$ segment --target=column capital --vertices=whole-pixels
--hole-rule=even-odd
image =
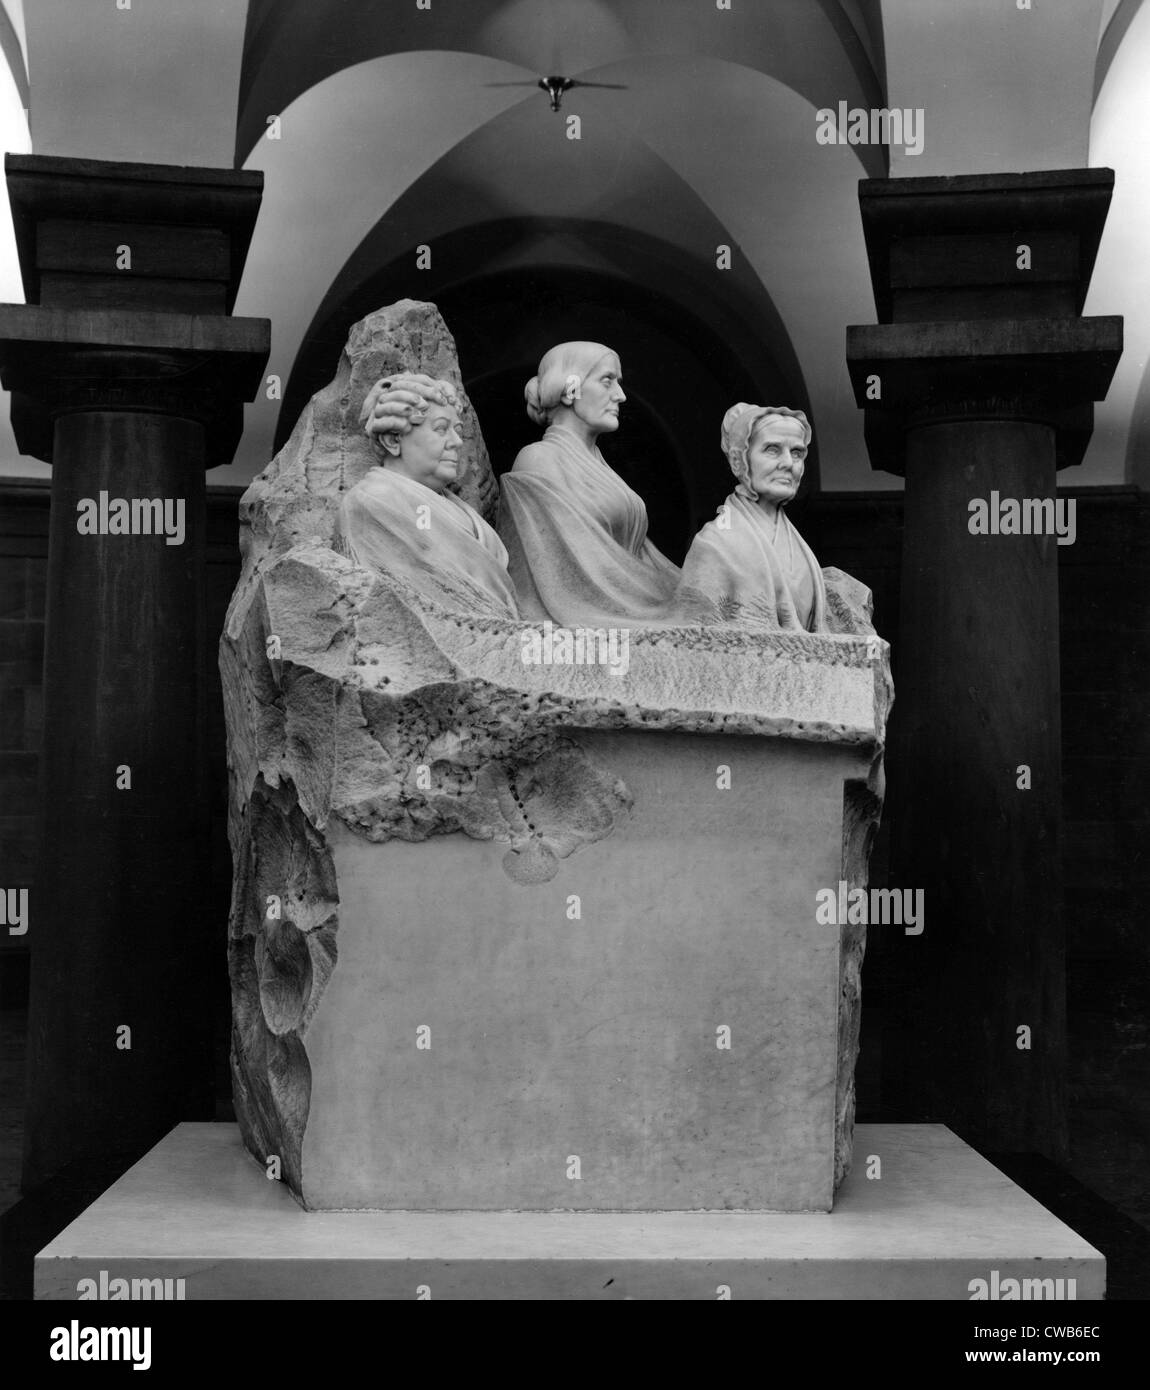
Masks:
[[[952,319],[1070,317],[1081,313],[1113,192],[1114,172],[1106,167],[1026,173],[859,180],[859,203],[879,321],[883,323]]]
[[[92,410],[129,411],[178,416],[199,421],[206,429],[205,468],[230,463],[243,429],[243,402],[256,397],[269,351],[269,326],[267,320],[112,309],[91,311],[29,305],[0,305],[0,382],[12,392],[12,423],[21,451],[52,463],[55,421],[63,415]]]
[[[185,167],[7,153],[4,167],[27,303],[76,307],[136,307],[200,313],[231,313],[263,195],[263,171]],[[119,249],[126,244],[131,252],[131,269],[118,268]]]
[[[905,433],[918,425],[957,419],[1020,419],[1044,422],[1056,431],[1056,468],[1080,464],[1093,429],[1093,401],[1104,399],[1123,348],[1123,320],[1120,315],[1088,318],[965,320],[850,326],[847,330],[848,368],[857,404],[866,411],[864,433],[873,467],[901,475],[905,472]]]
[[[1113,170],[1075,169],[1031,173],[861,180],[859,198],[880,324],[847,328],[848,366],[858,405],[866,411],[865,435],[873,467],[900,474],[905,471],[905,431],[933,420],[1006,418],[1046,422],[1056,431],[1058,468],[1080,464],[1093,427],[1093,401],[1104,398],[1122,350],[1122,318],[1080,318],[1113,188]]]
[[[13,392],[12,422],[21,451],[52,462],[55,421],[62,415],[93,410],[128,411],[177,416],[202,422],[206,432],[205,467],[229,463],[243,428],[243,402],[257,395],[270,347],[270,322],[230,316],[262,195],[263,177],[259,172],[176,167],[8,154],[5,165],[27,305],[0,305],[0,381]]]

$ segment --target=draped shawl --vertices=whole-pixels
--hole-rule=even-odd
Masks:
[[[799,631],[827,632],[826,591],[822,572],[815,557],[780,508],[776,520],[738,490],[728,497],[718,518],[706,524],[697,535],[686,558],[676,606],[685,617],[694,614],[699,622],[731,621]],[[729,528],[719,522],[729,518]]]
[[[495,532],[472,507],[451,493],[439,493],[391,469],[381,466],[373,468],[362,481],[346,492],[341,503],[341,525],[350,556],[358,564],[381,571],[395,573],[440,602],[456,598],[467,602],[475,611],[492,616],[518,618],[519,612],[507,571],[507,551]]]
[[[588,448],[571,430],[551,424],[539,444],[521,452],[510,472],[503,475],[500,530],[509,554],[509,569],[525,619],[548,619],[561,626],[667,621],[681,571],[647,539],[647,514],[641,498],[610,468],[597,448]]]

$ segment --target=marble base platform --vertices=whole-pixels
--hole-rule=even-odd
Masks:
[[[977,1279],[1002,1296],[1017,1285],[1020,1297],[1101,1299],[1105,1288],[1105,1258],[942,1125],[861,1125],[856,1128],[855,1165],[829,1214],[769,1214],[749,1212],[400,1212],[306,1213],[282,1184],[269,1180],[244,1149],[233,1124],[181,1124],[35,1257],[36,1298],[71,1301],[81,1296],[211,1299],[758,1299],[969,1300]]]

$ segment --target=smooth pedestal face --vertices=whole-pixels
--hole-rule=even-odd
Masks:
[[[234,1126],[182,1124],[36,1257],[37,1299],[180,1297],[193,1299],[548,1299],[593,1300],[686,1299],[972,1299],[983,1281],[987,1295],[1042,1300],[1097,1300],[1104,1294],[1105,1262],[1098,1252],[940,1125],[858,1125],[855,1151],[882,1158],[881,1180],[868,1180],[861,1160],[840,1190],[834,1213],[806,1215],[739,1213],[303,1213],[281,1183],[270,1182],[245,1152]]]
[[[339,961],[307,1035],[312,1101],[303,1149],[304,1199],[311,1208],[688,1210],[693,1209],[828,1210],[832,1201],[839,966],[839,928],[816,922],[816,893],[838,883],[842,873],[844,780],[865,777],[867,762],[851,750],[789,741],[628,732],[579,734],[578,742],[602,776],[623,779],[634,797],[634,812],[609,836],[562,861],[555,877],[537,884],[515,882],[500,868],[505,846],[456,834],[426,843],[377,845],[328,829],[340,897]]]

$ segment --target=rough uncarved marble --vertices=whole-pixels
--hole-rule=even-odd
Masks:
[[[453,384],[463,407],[459,479],[449,488],[494,525],[497,519],[498,490],[480,427],[462,382],[454,340],[434,305],[404,299],[353,324],[333,381],[313,397],[301,415],[286,445],[247,489],[240,502],[240,544],[245,563],[232,605],[246,606],[254,597],[249,591],[266,567],[303,540],[317,541],[340,550],[339,508],[342,494],[361,481],[380,461],[364,430],[361,413],[370,388],[381,378],[412,370]],[[457,597],[445,583],[444,597]]]
[[[472,616],[401,581],[356,567],[342,553],[335,525],[340,491],[360,478],[372,460],[358,421],[371,382],[398,366],[456,380],[450,338],[433,308],[406,302],[355,326],[336,383],[314,400],[284,451],[245,496],[244,570],[230,609],[221,648],[231,776],[230,836],[236,865],[229,952],[234,996],[233,1069],[244,1142],[260,1160],[275,1154],[301,1201],[320,1206],[710,1204],[697,1171],[674,1182],[667,1152],[651,1160],[665,1177],[643,1184],[617,1182],[586,1200],[559,1200],[546,1182],[519,1188],[481,1167],[502,1143],[558,1163],[580,1152],[576,1140],[554,1159],[557,1122],[571,1091],[555,1084],[555,1069],[532,1072],[551,1129],[495,1128],[452,1168],[401,1196],[389,1154],[413,1162],[413,1129],[398,1132],[389,1109],[404,1105],[402,1069],[419,1061],[414,1033],[391,1060],[352,1062],[355,1029],[368,1020],[399,1038],[396,952],[465,1033],[483,1032],[479,1015],[459,1015],[470,995],[503,1033],[503,1058],[473,1080],[490,1097],[507,1083],[510,1048],[531,1014],[521,992],[545,977],[558,1003],[565,951],[594,940],[600,952],[628,951],[642,838],[658,826],[659,845],[649,871],[653,883],[688,861],[699,826],[692,801],[661,764],[662,795],[635,797],[655,750],[677,740],[671,765],[709,767],[716,855],[712,891],[720,908],[697,931],[718,933],[709,955],[694,927],[702,907],[666,898],[648,922],[650,955],[664,937],[684,951],[678,983],[689,990],[691,953],[716,971],[710,996],[697,999],[698,1027],[730,1021],[712,1017],[726,960],[731,991],[748,988],[754,923],[774,915],[801,941],[821,964],[810,990],[826,1001],[818,1067],[786,1080],[777,1095],[809,1091],[816,1071],[824,1176],[786,1191],[755,1180],[752,1152],[771,1148],[766,1119],[723,1131],[744,1160],[733,1159],[715,1205],[826,1206],[849,1159],[862,932],[814,926],[814,887],[865,883],[866,855],[881,799],[881,752],[891,695],[886,645],[867,632],[867,594],[844,575],[838,624],[850,632],[828,636],[725,629],[632,629],[624,675],[601,666],[537,666],[523,663],[524,634],[532,625]],[[690,1162],[705,1167],[713,1115],[733,1115],[740,1103],[762,1117],[771,1088],[752,1068],[728,1069],[727,1093],[705,1067],[688,1073],[682,1054],[682,1107],[702,1106]],[[603,1057],[613,1048],[649,1049],[630,1063],[638,1090],[631,1143],[651,1128],[652,1078],[674,1049],[639,1020],[628,1040],[607,1032]],[[821,820],[817,837],[798,831],[807,812],[771,804],[768,768],[799,757],[810,774],[795,797],[813,796]],[[314,1155],[332,1155],[335,1138],[381,1150],[374,1187],[355,1163],[334,1177]],[[746,775],[760,788],[757,813],[715,785],[737,748],[754,747]],[[618,873],[612,910],[575,922],[563,914],[568,894],[588,895],[605,874]],[[625,1096],[584,1107],[581,1132],[601,1134],[628,1117]],[[785,1065],[785,1029],[770,1037],[771,997],[765,988],[760,1011],[763,1052]],[[645,982],[603,979],[588,1029],[608,1006]],[[467,939],[472,973],[459,978],[448,944]],[[473,436],[476,490],[491,482],[480,437]],[[517,922],[525,931],[504,964],[491,955]],[[376,1106],[380,1126],[357,1134],[348,1116]],[[788,893],[810,892],[805,922],[797,899],[778,909]],[[556,1037],[543,1037],[541,1057],[556,1058]],[[424,1133],[434,1133],[435,1107],[428,1097]],[[659,962],[670,990],[676,959]],[[813,1134],[811,1111],[794,1133]],[[806,947],[792,952],[798,980]]]

